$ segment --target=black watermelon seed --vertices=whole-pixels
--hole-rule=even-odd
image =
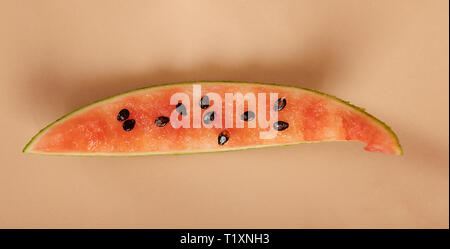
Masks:
[[[283,121],[277,121],[279,122],[275,122],[273,125],[273,128],[278,131],[282,131],[288,128],[289,126],[289,124]]]
[[[130,119],[126,120],[123,124],[123,129],[126,131],[130,131],[134,128],[135,124],[135,120],[133,119]]]
[[[206,124],[210,124],[213,120],[214,122],[215,116],[215,111],[211,111],[213,112],[208,112],[204,115],[203,120],[203,122]]]
[[[205,96],[202,97],[200,101],[200,105],[201,109],[205,109],[209,107],[210,103],[209,97],[205,95]]]
[[[177,112],[184,116],[188,114],[187,113],[185,106],[181,103],[178,103],[176,106],[176,108]]]
[[[244,112],[241,116],[241,120],[246,121],[252,121],[255,117],[255,113],[251,111],[248,111]]]
[[[119,113],[117,117],[118,122],[119,121],[123,121],[127,119],[128,119],[128,118],[130,114],[128,110],[126,109],[122,109]]]
[[[285,98],[279,98],[275,103],[273,107],[274,111],[281,111],[286,106],[286,102],[287,103]]]
[[[229,139],[229,133],[227,131],[223,131],[219,134],[218,139],[218,144],[220,145],[224,145]]]
[[[164,127],[170,120],[169,118],[164,116],[162,116],[158,117],[156,120],[155,118],[155,122],[154,122],[156,126],[160,127]]]

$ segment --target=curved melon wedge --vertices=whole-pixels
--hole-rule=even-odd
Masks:
[[[33,137],[22,151],[29,153],[51,155],[114,156],[130,156],[160,154],[177,154],[236,150],[272,146],[327,141],[360,141],[367,144],[364,148],[369,151],[401,155],[402,150],[396,135],[388,126],[360,108],[333,96],[303,88],[257,83],[217,82],[192,82],[161,85],[130,91],[96,102],[67,114],[46,127]],[[226,112],[226,93],[255,96],[258,101],[261,93],[265,93],[267,108],[261,111],[248,103],[232,102],[233,117],[232,126],[225,124]],[[170,105],[170,100],[176,92],[189,97],[188,101],[183,101],[184,116],[180,114],[183,110],[176,108],[176,103]],[[240,110],[253,111],[253,115],[247,113],[247,121],[243,121],[245,128],[238,128],[236,122],[245,113],[236,113]],[[281,109],[275,113],[279,116],[277,120],[285,122],[277,126],[269,121],[270,113],[275,108]],[[270,93],[275,93],[287,102],[283,108],[282,101],[270,100]],[[201,109],[199,98],[206,95],[212,96],[208,106],[206,101]],[[272,131],[276,131],[274,136],[269,139],[260,138],[262,133]],[[185,127],[175,128],[172,123],[176,119],[183,120]],[[258,113],[266,113],[267,127],[259,123],[264,118]],[[194,121],[200,117],[200,128],[194,128]],[[214,97],[223,99],[222,105],[215,103]],[[214,110],[216,111],[214,121],[209,114]],[[127,110],[129,115],[119,114],[123,109]],[[210,122],[213,127],[205,127],[205,121]],[[163,116],[169,119],[158,119]],[[251,123],[257,127],[249,127]],[[191,117],[187,122],[185,117]],[[197,91],[201,87],[201,94]]]

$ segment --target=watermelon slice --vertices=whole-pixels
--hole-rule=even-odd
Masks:
[[[325,141],[360,141],[366,143],[365,149],[369,151],[401,155],[402,149],[396,135],[388,126],[362,109],[333,96],[303,88],[257,83],[217,82],[194,82],[159,85],[123,93],[94,103],[76,110],[62,117],[41,130],[24,148],[23,152],[36,154],[55,155],[110,156],[130,156],[160,154],[176,154],[223,151]]]

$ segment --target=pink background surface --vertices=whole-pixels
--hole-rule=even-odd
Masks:
[[[349,1],[49,1],[22,1],[0,0],[0,101],[2,108],[0,187],[0,227],[139,227],[158,228],[263,227],[267,228],[404,227],[449,228],[449,141],[448,0],[417,1]],[[50,157],[23,154],[21,150],[31,137],[47,124],[76,108],[123,91],[163,83],[195,80],[227,80],[269,82],[306,87],[336,95],[362,107],[389,124],[397,133],[404,148],[405,156],[389,156],[363,151],[361,143],[324,143],[223,153],[125,158]]]

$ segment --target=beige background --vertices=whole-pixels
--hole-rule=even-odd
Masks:
[[[449,223],[449,76],[448,1],[444,0],[264,1],[72,1],[48,0],[32,1],[0,0],[0,98],[1,108],[0,227],[141,227],[156,228],[263,227],[270,228],[403,227],[448,228]],[[223,153],[131,158],[112,158],[54,157],[21,154],[22,148],[36,132],[65,113],[96,100],[128,90],[160,83],[194,80],[228,80],[270,82],[312,88],[336,95],[363,107],[393,127],[404,147],[405,155],[401,157],[365,152],[360,143],[327,143]]]

